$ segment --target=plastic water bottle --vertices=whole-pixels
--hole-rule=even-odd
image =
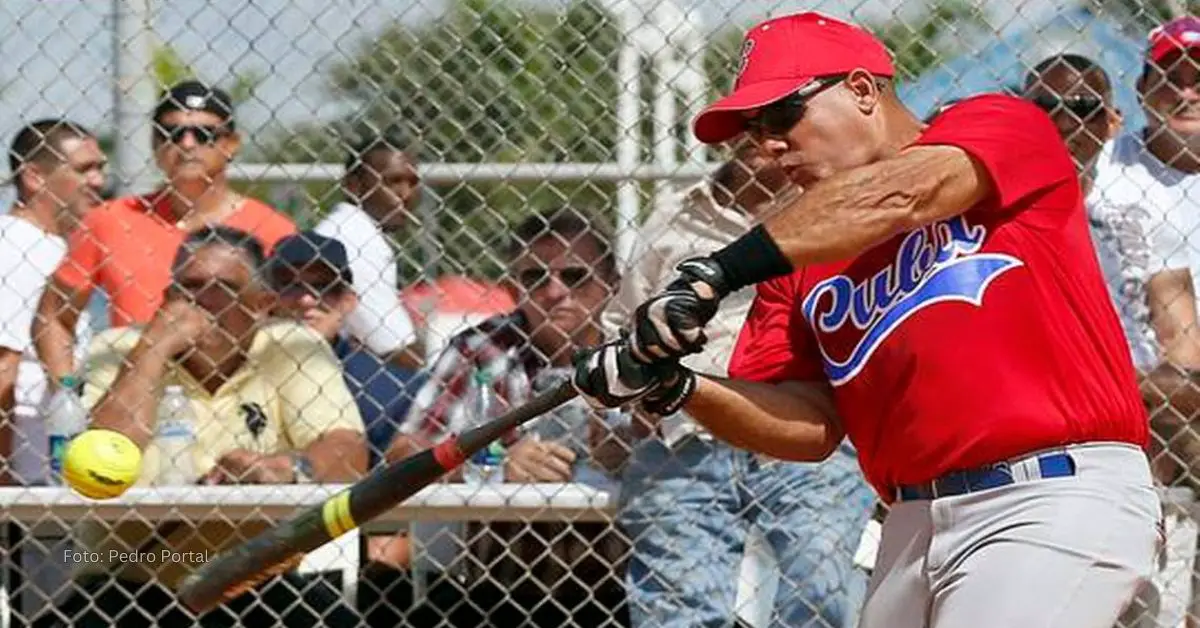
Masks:
[[[504,477],[503,469],[504,465],[505,446],[496,440],[472,456],[464,465],[464,481],[470,484],[478,485],[503,483]],[[468,405],[470,416],[469,428],[486,423],[499,414],[502,406],[492,386],[492,378],[486,370],[476,369],[468,390]]]
[[[66,450],[70,440],[87,428],[88,416],[76,391],[79,383],[76,377],[65,376],[60,379],[60,386],[47,402],[46,410],[49,460],[50,458],[50,483],[54,485],[63,485],[62,470]]]
[[[167,386],[159,405],[154,440],[159,457],[159,468],[154,484],[158,486],[176,486],[194,484],[197,478],[194,471],[193,454],[193,447],[195,440],[195,416],[192,410],[190,401],[181,386],[173,385]]]

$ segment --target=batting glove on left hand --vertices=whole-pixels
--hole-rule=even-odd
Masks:
[[[729,292],[722,267],[711,257],[688,259],[678,265],[679,276],[667,286],[665,291],[653,297],[638,307],[633,316],[631,347],[633,355],[638,361],[646,364],[663,361],[674,361],[687,355],[700,352],[707,341],[704,328],[717,312],[719,303]]]
[[[640,400],[638,404],[642,410],[651,415],[659,417],[667,417],[680,411],[693,394],[697,386],[695,373],[689,369],[677,364],[664,378],[660,386]]]
[[[627,339],[623,338],[575,354],[575,372],[572,379],[573,387],[595,408],[614,408],[624,406],[637,401],[657,390],[671,370],[663,365],[650,365],[641,363],[633,359]]]

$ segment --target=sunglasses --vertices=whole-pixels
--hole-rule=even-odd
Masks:
[[[591,268],[579,266],[577,267],[565,267],[560,269],[532,268],[517,272],[517,280],[525,290],[532,291],[540,288],[545,285],[552,273],[569,289],[574,289],[580,286],[591,277]]]
[[[746,130],[753,134],[768,136],[779,136],[784,135],[803,119],[808,101],[820,93],[844,81],[845,74],[820,78],[807,84],[788,96],[748,113],[744,122]]]
[[[180,144],[190,135],[199,145],[212,145],[218,140],[228,136],[231,132],[227,126],[187,125],[176,125],[156,124],[155,129],[155,136],[158,141]]]
[[[1105,110],[1105,102],[1098,96],[1083,94],[1076,95],[1063,98],[1046,94],[1041,94],[1029,99],[1037,106],[1052,115],[1064,110],[1071,112],[1077,119],[1087,121]]]

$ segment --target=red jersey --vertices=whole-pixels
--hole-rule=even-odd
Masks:
[[[931,481],[951,471],[974,468],[1050,447],[1093,441],[1117,441],[1146,446],[1149,430],[1129,352],[1094,251],[1073,163],[1050,118],[1023,99],[987,94],[961,101],[934,120],[914,145],[952,145],[967,151],[991,176],[996,194],[959,216],[900,235],[850,260],[810,266],[758,286],[757,296],[728,368],[732,377],[760,381],[827,379],[834,387],[835,401],[868,480],[889,500],[897,485]]]

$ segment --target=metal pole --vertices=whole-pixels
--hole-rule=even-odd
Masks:
[[[684,57],[683,66],[677,84],[685,104],[686,119],[685,124],[689,127],[684,135],[684,143],[687,160],[692,163],[704,163],[708,156],[706,145],[700,142],[691,131],[690,126],[695,118],[708,103],[708,79],[704,67],[706,44],[698,11],[693,7],[687,11],[683,24],[681,52]]]
[[[622,43],[619,52],[617,77],[619,88],[616,117],[617,125],[616,154],[617,168],[628,172],[636,169],[640,150],[640,57],[637,45],[633,40],[634,32],[640,25],[635,26],[632,19],[635,14],[632,2],[620,2],[618,11],[614,11],[621,28]],[[624,179],[617,183],[617,209],[618,217],[615,233],[615,250],[620,269],[627,269],[632,260],[639,210],[639,194],[638,185],[634,180]]]
[[[116,135],[114,143],[113,166],[118,191],[125,194],[149,191],[156,182],[151,145],[150,116],[157,97],[157,87],[150,67],[154,43],[152,25],[151,0],[113,0],[114,20],[114,66],[116,78],[114,85],[114,127]]]
[[[436,185],[477,182],[558,182],[563,181],[636,182],[660,180],[684,181],[701,179],[721,164],[696,162],[666,169],[655,164],[638,163],[638,138],[635,134],[632,141],[626,140],[624,154],[618,152],[618,157],[624,156],[627,162],[571,163],[430,163],[421,165],[421,178],[425,184]],[[228,176],[231,181],[267,182],[276,181],[293,183],[335,181],[342,177],[344,169],[341,164],[244,164],[235,162],[230,165]],[[622,134],[637,133],[637,128],[621,130]],[[637,60],[636,51],[632,52],[633,61]],[[630,116],[629,111],[621,116]],[[619,150],[624,144],[618,143]]]
[[[674,58],[674,52],[669,43],[664,43],[664,47],[654,55],[656,74],[653,107],[653,134],[655,165],[665,171],[672,171],[678,167],[678,158],[677,153],[679,146],[676,134],[676,124],[678,120],[678,111],[675,86],[674,84],[679,72],[679,65]],[[669,181],[659,180],[654,183],[654,205],[657,211],[666,211],[670,203],[675,201],[672,185]]]

